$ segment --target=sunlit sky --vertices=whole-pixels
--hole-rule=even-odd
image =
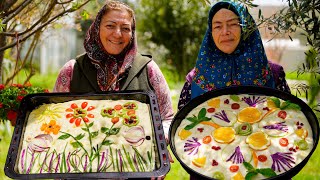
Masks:
[[[254,4],[263,5],[280,5],[278,6],[283,5],[287,5],[287,1],[285,0],[254,0],[253,2]]]

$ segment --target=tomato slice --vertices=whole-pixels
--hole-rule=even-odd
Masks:
[[[285,119],[287,115],[286,111],[282,110],[278,112],[278,117],[283,118],[281,119]]]
[[[73,109],[72,108],[68,108],[67,110],[66,108],[66,112],[73,112]]]
[[[261,162],[265,162],[267,160],[267,156],[263,155],[259,155],[258,158],[259,161]]]
[[[115,124],[119,121],[119,117],[113,117],[111,120],[112,123]]]
[[[203,139],[203,143],[205,144],[209,144],[210,143],[212,139],[211,136],[205,136]]]
[[[80,126],[81,122],[82,119],[80,118],[76,118],[75,123],[75,124],[77,127]]]
[[[116,105],[115,104],[114,109],[118,111],[122,109],[122,105]]]
[[[73,103],[72,105],[71,103],[71,108],[74,109],[78,108],[77,104]]]
[[[88,103],[89,102],[83,102],[81,105],[82,109],[85,109],[87,107]]]
[[[208,108],[207,111],[208,113],[212,113],[215,112],[215,108]]]
[[[87,110],[87,111],[91,111],[92,110],[96,108],[93,106],[89,106]]]
[[[289,143],[287,138],[282,138],[280,139],[279,140],[279,144],[284,147],[288,146]]]
[[[87,114],[87,117],[92,118],[94,118],[94,115],[92,114]]]
[[[76,118],[72,118],[68,121],[71,123],[73,123],[74,122]]]
[[[128,116],[135,115],[135,110],[133,109],[131,109],[127,111],[127,114]]]
[[[70,118],[73,117],[73,114],[68,114],[67,113],[66,118]]]
[[[237,172],[239,170],[239,166],[237,165],[231,165],[229,168],[230,171],[233,172]]]
[[[89,120],[86,116],[85,118],[84,116],[83,121],[87,123],[88,121],[89,123]]]

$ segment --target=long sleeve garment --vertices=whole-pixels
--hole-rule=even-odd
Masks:
[[[273,63],[270,61],[269,60],[270,67],[273,74],[274,80],[275,78],[276,89],[286,92],[290,93],[291,92],[289,87],[285,79],[285,73],[282,66],[275,63]],[[179,110],[191,100],[191,86],[192,78],[194,77],[195,69],[193,69],[187,74],[186,79],[186,81],[181,91],[181,92],[178,104],[178,108]]]
[[[173,111],[171,98],[170,94],[170,90],[166,81],[160,69],[157,64],[153,61],[150,61],[147,65],[148,72],[148,76],[150,83],[154,90],[157,97],[157,99],[160,111],[160,115],[163,121],[163,126],[166,137],[167,137],[168,132],[170,124],[173,118]],[[72,79],[74,66],[76,62],[74,59],[69,61],[61,68],[61,69],[54,87],[53,92],[70,92],[70,84]]]

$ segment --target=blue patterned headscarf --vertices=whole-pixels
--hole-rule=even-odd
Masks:
[[[215,4],[209,11],[208,24],[208,28],[202,42],[196,63],[195,72],[191,87],[191,98],[194,98],[208,91],[221,88],[228,86],[248,85],[265,86],[274,88],[275,84],[272,74],[264,49],[259,31],[252,17],[247,10],[242,4],[228,1],[223,1]],[[223,8],[229,9],[239,16],[241,28],[241,38],[238,46],[232,54],[227,54],[218,49],[213,40],[212,35],[212,19],[216,12]]]

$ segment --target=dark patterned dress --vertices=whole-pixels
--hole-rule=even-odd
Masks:
[[[270,61],[269,62],[269,63],[271,70],[272,71],[276,86],[276,89],[286,92],[290,93],[291,92],[289,87],[287,83],[285,78],[285,74],[284,70],[282,66],[277,64]],[[191,85],[192,79],[194,76],[194,69],[193,69],[187,74],[186,79],[186,81],[181,91],[181,92],[178,104],[178,110],[179,110],[191,100]]]

